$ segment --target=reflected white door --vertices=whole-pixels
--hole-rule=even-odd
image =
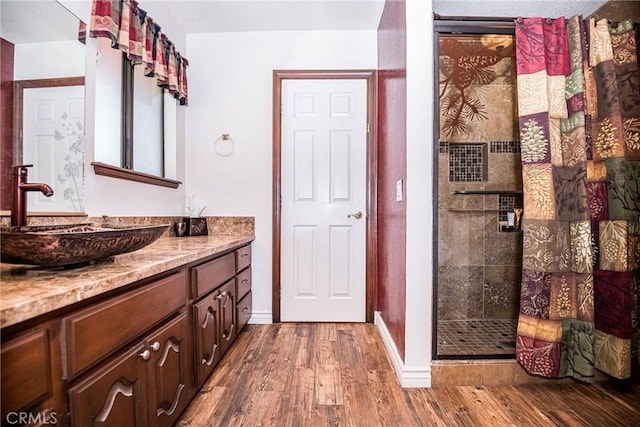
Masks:
[[[23,163],[35,165],[29,171],[29,182],[46,183],[54,189],[53,197],[46,197],[38,192],[29,192],[27,196],[28,210],[47,211],[83,211],[84,127],[84,86],[59,86],[61,87],[27,88],[23,89]]]
[[[281,321],[365,321],[366,291],[366,202],[367,84],[365,79],[345,79],[309,80],[285,79],[282,84],[281,151]]]

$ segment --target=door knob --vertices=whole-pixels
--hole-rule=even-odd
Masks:
[[[349,217],[353,217],[357,219],[361,219],[363,215],[364,214],[360,211],[353,213],[347,215],[348,219]]]

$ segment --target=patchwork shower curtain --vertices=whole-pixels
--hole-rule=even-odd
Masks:
[[[516,354],[517,360],[529,373],[549,377],[571,376],[586,381],[592,381],[596,368],[617,378],[629,378],[633,359],[638,358],[640,254],[640,85],[637,48],[638,32],[630,22],[610,23],[606,20],[594,21],[574,17],[553,19],[532,18],[516,20],[516,50],[519,121],[521,136],[524,201],[523,228],[523,272]]]

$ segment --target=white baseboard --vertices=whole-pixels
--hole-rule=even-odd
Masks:
[[[403,361],[391,336],[379,312],[374,312],[374,322],[381,336],[390,357],[401,387],[406,388],[427,388],[431,387],[431,370],[430,366],[419,366],[417,367],[405,366]]]
[[[248,322],[250,324],[269,324],[273,323],[272,311],[259,311],[253,310],[250,318]]]

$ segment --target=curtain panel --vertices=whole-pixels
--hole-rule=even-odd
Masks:
[[[613,24],[606,20],[594,21],[575,16],[569,19],[517,18],[516,23],[516,54],[519,122],[521,138],[524,202],[523,225],[523,275],[515,357],[528,373],[549,377],[572,377],[591,382],[597,369],[618,378],[630,378],[633,358],[638,358],[640,257],[640,92],[637,43],[638,29],[629,21]]]
[[[101,37],[110,39],[112,47],[125,53],[133,65],[143,65],[146,77],[156,77],[158,86],[165,89],[178,100],[180,105],[188,105],[187,73],[188,60],[177,51],[173,42],[161,31],[161,27],[139,7],[135,0],[93,0],[92,7],[89,36],[96,38]]]

